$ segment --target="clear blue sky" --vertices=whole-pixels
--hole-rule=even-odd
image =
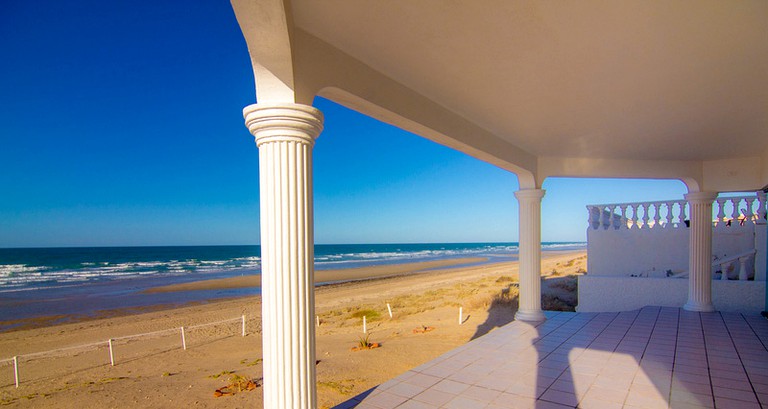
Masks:
[[[241,109],[256,100],[248,53],[228,1],[142,1],[138,2],[5,0],[0,8],[0,247],[114,245],[258,244],[258,152],[243,123]],[[315,103],[326,115],[326,128],[315,147],[315,202],[316,242],[322,243],[517,241],[517,203],[512,193],[519,187],[513,174],[318,98]],[[687,191],[680,181],[642,181],[553,179],[546,181],[542,224],[544,241],[585,241],[586,204],[676,198]]]

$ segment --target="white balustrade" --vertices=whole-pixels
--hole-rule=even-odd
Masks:
[[[626,203],[591,205],[587,206],[589,214],[589,227],[594,230],[610,230],[669,228],[677,228],[685,222],[685,209],[687,204],[685,200],[664,201],[633,203]]]
[[[688,203],[684,200],[661,201],[588,205],[589,219],[589,227],[594,230],[608,230],[668,228],[678,228],[684,225],[688,228]],[[761,192],[755,195],[720,197],[713,202],[713,226],[719,228],[751,226],[766,223],[766,194]]]
[[[667,200],[661,201],[589,205],[588,247],[595,270],[607,275],[618,270],[625,274],[638,274],[649,271],[675,271],[670,275],[677,277],[687,276],[685,263],[686,255],[671,256],[687,246],[691,209],[687,200]],[[749,195],[716,197],[712,201],[711,217],[702,214],[705,226],[708,218],[712,224],[713,243],[712,256],[716,259],[712,262],[712,278],[727,280],[765,280],[766,250],[766,211],[768,207],[765,192]],[[646,239],[654,243],[667,243],[662,245],[639,245],[648,252],[652,248],[656,255],[652,260],[641,261],[633,252],[638,250],[637,245],[626,245],[621,243],[638,243]],[[622,262],[617,260],[632,260],[632,268],[621,267]],[[629,236],[636,237],[627,242]],[[705,270],[708,263],[703,261]],[[642,239],[639,235],[647,235]],[[715,273],[721,271],[726,274]]]
[[[754,259],[756,255],[756,249],[751,250],[737,255],[721,259],[718,259],[713,262],[713,268],[720,271],[722,273],[719,277],[720,280],[727,280],[731,279],[729,273],[738,271],[737,280],[750,280],[750,274],[753,270],[749,264],[750,259]]]

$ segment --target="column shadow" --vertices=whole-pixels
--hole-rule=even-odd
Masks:
[[[518,283],[512,283],[505,288],[498,294],[494,297],[488,307],[488,315],[485,321],[479,325],[471,338],[473,340],[487,334],[493,330],[504,326],[514,321],[514,315],[518,308],[519,299],[519,295],[511,295],[512,289],[518,287]]]

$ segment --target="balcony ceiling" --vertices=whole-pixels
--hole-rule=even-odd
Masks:
[[[693,161],[755,156],[768,151],[768,1],[580,1],[576,2],[408,0],[293,0],[292,7],[294,25],[484,129],[535,156]]]

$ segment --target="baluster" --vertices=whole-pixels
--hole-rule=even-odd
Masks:
[[[720,269],[722,274],[720,279],[723,280],[728,280],[727,272],[728,266],[729,268],[730,263],[721,263],[720,265]]]
[[[622,204],[621,206],[620,204],[621,216],[621,220],[620,229],[628,229],[629,227],[627,221],[627,206],[626,204]]]
[[[631,204],[630,206],[632,209],[632,220],[631,218],[632,224],[632,229],[637,229],[639,228],[638,223],[638,212],[639,204]]]
[[[673,218],[673,207],[674,203],[672,202],[667,202],[666,204],[667,208],[666,221],[665,228],[672,228],[673,226],[672,222]]]
[[[719,228],[725,227],[726,223],[725,208],[725,204],[727,199],[723,198],[718,198],[716,201],[717,205],[719,209],[717,215],[717,227],[721,227]]]
[[[748,280],[748,274],[746,264],[749,258],[749,256],[745,256],[738,259],[740,267],[739,274],[739,280]]]
[[[660,213],[661,203],[657,203],[653,205],[654,207],[654,211],[653,228],[661,228],[660,221],[661,220]]]
[[[649,213],[650,203],[645,203],[643,204],[642,205],[644,210],[643,219],[643,224],[642,229],[650,228],[649,223],[649,218],[650,220]]]
[[[745,225],[754,225],[754,214],[752,210],[753,208],[754,202],[756,198],[747,198],[745,199],[746,203],[746,207],[744,215],[745,219]]]
[[[684,225],[687,218],[686,211],[687,205],[687,201],[684,201],[680,202],[680,214],[679,216],[680,224]]]
[[[672,226],[676,227],[680,227],[680,225],[683,221],[684,220],[680,217],[680,213],[685,205],[685,204],[678,202],[672,202],[672,206],[669,210],[672,214]],[[677,205],[677,212],[676,214],[673,210],[675,209],[675,205]]]
[[[766,224],[766,196],[767,196],[765,192],[758,192],[757,194],[758,206],[757,213],[757,217],[756,224]]]
[[[618,215],[616,213],[617,206],[616,205],[612,205],[609,209],[610,209],[610,225],[614,230],[618,230],[620,227],[620,223]]]
[[[609,225],[608,214],[606,208],[604,205],[599,207],[600,212],[601,228],[602,229],[606,231]]]
[[[590,229],[595,230],[597,226],[596,225],[594,210],[596,208],[593,206],[589,205],[587,206],[588,212],[588,229]]]
[[[736,199],[731,199],[730,201],[733,207],[732,212],[731,218],[732,218],[731,222],[731,226],[733,227],[738,226],[739,222],[738,217],[739,219],[739,215],[738,206],[741,200],[740,198]]]

